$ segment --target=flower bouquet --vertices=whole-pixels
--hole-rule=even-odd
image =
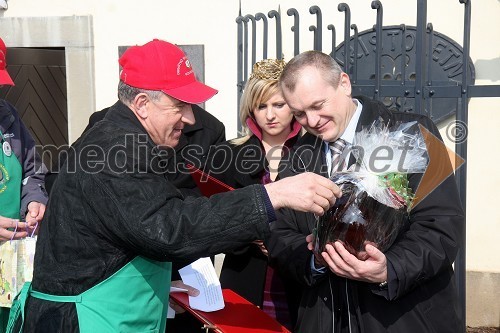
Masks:
[[[317,223],[315,231],[315,252],[320,253],[324,251],[326,244],[340,241],[350,253],[354,254],[361,260],[366,259],[365,244],[372,244],[382,251],[387,250],[404,226],[414,198],[414,189],[409,188],[408,173],[424,173],[428,163],[428,156],[424,140],[419,130],[417,122],[401,123],[391,128],[376,122],[372,126],[357,133],[354,140],[354,145],[348,149],[357,161],[347,171],[333,173],[330,178],[342,189],[343,196],[322,216],[317,218]]]

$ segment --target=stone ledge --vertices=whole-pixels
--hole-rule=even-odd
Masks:
[[[500,332],[500,304],[498,300],[498,295],[500,295],[500,273],[472,271],[467,271],[466,280],[466,325],[472,328],[477,327],[484,327],[493,328],[493,332]],[[474,331],[478,333],[483,331]]]

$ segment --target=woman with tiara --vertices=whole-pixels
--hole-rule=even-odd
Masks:
[[[280,91],[278,80],[286,63],[282,60],[266,59],[255,64],[241,96],[239,113],[242,126],[242,136],[217,145],[211,152],[206,170],[213,176],[236,189],[253,184],[265,184],[276,181],[281,162],[287,159],[289,150],[300,135],[301,127],[295,120]],[[300,296],[299,288],[280,276],[268,263],[268,252],[262,240],[256,241],[225,255],[220,278],[222,288],[229,288],[241,295],[288,328],[292,329],[296,313],[296,304]],[[285,292],[292,289],[294,292]]]

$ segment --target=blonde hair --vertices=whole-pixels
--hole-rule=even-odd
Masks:
[[[231,143],[238,145],[242,144],[248,140],[252,134],[246,123],[248,118],[253,117],[253,111],[262,103],[267,101],[275,94],[281,90],[278,83],[281,74],[286,64],[285,60],[277,59],[265,59],[259,62],[258,62],[253,65],[253,70],[246,84],[240,100],[240,106],[239,115],[242,126],[241,137],[231,140]]]

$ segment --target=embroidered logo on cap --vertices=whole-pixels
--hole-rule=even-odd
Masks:
[[[5,55],[3,51],[4,50],[0,50],[0,68],[1,68],[5,67],[4,62],[5,64],[4,58],[5,60]]]
[[[185,55],[184,57],[180,59],[177,65],[177,69],[176,73],[178,76],[181,75],[182,64],[184,63],[186,68],[185,67],[186,72],[183,73],[184,76],[188,76],[192,74],[193,72],[193,68],[192,70],[191,65],[189,60]]]

